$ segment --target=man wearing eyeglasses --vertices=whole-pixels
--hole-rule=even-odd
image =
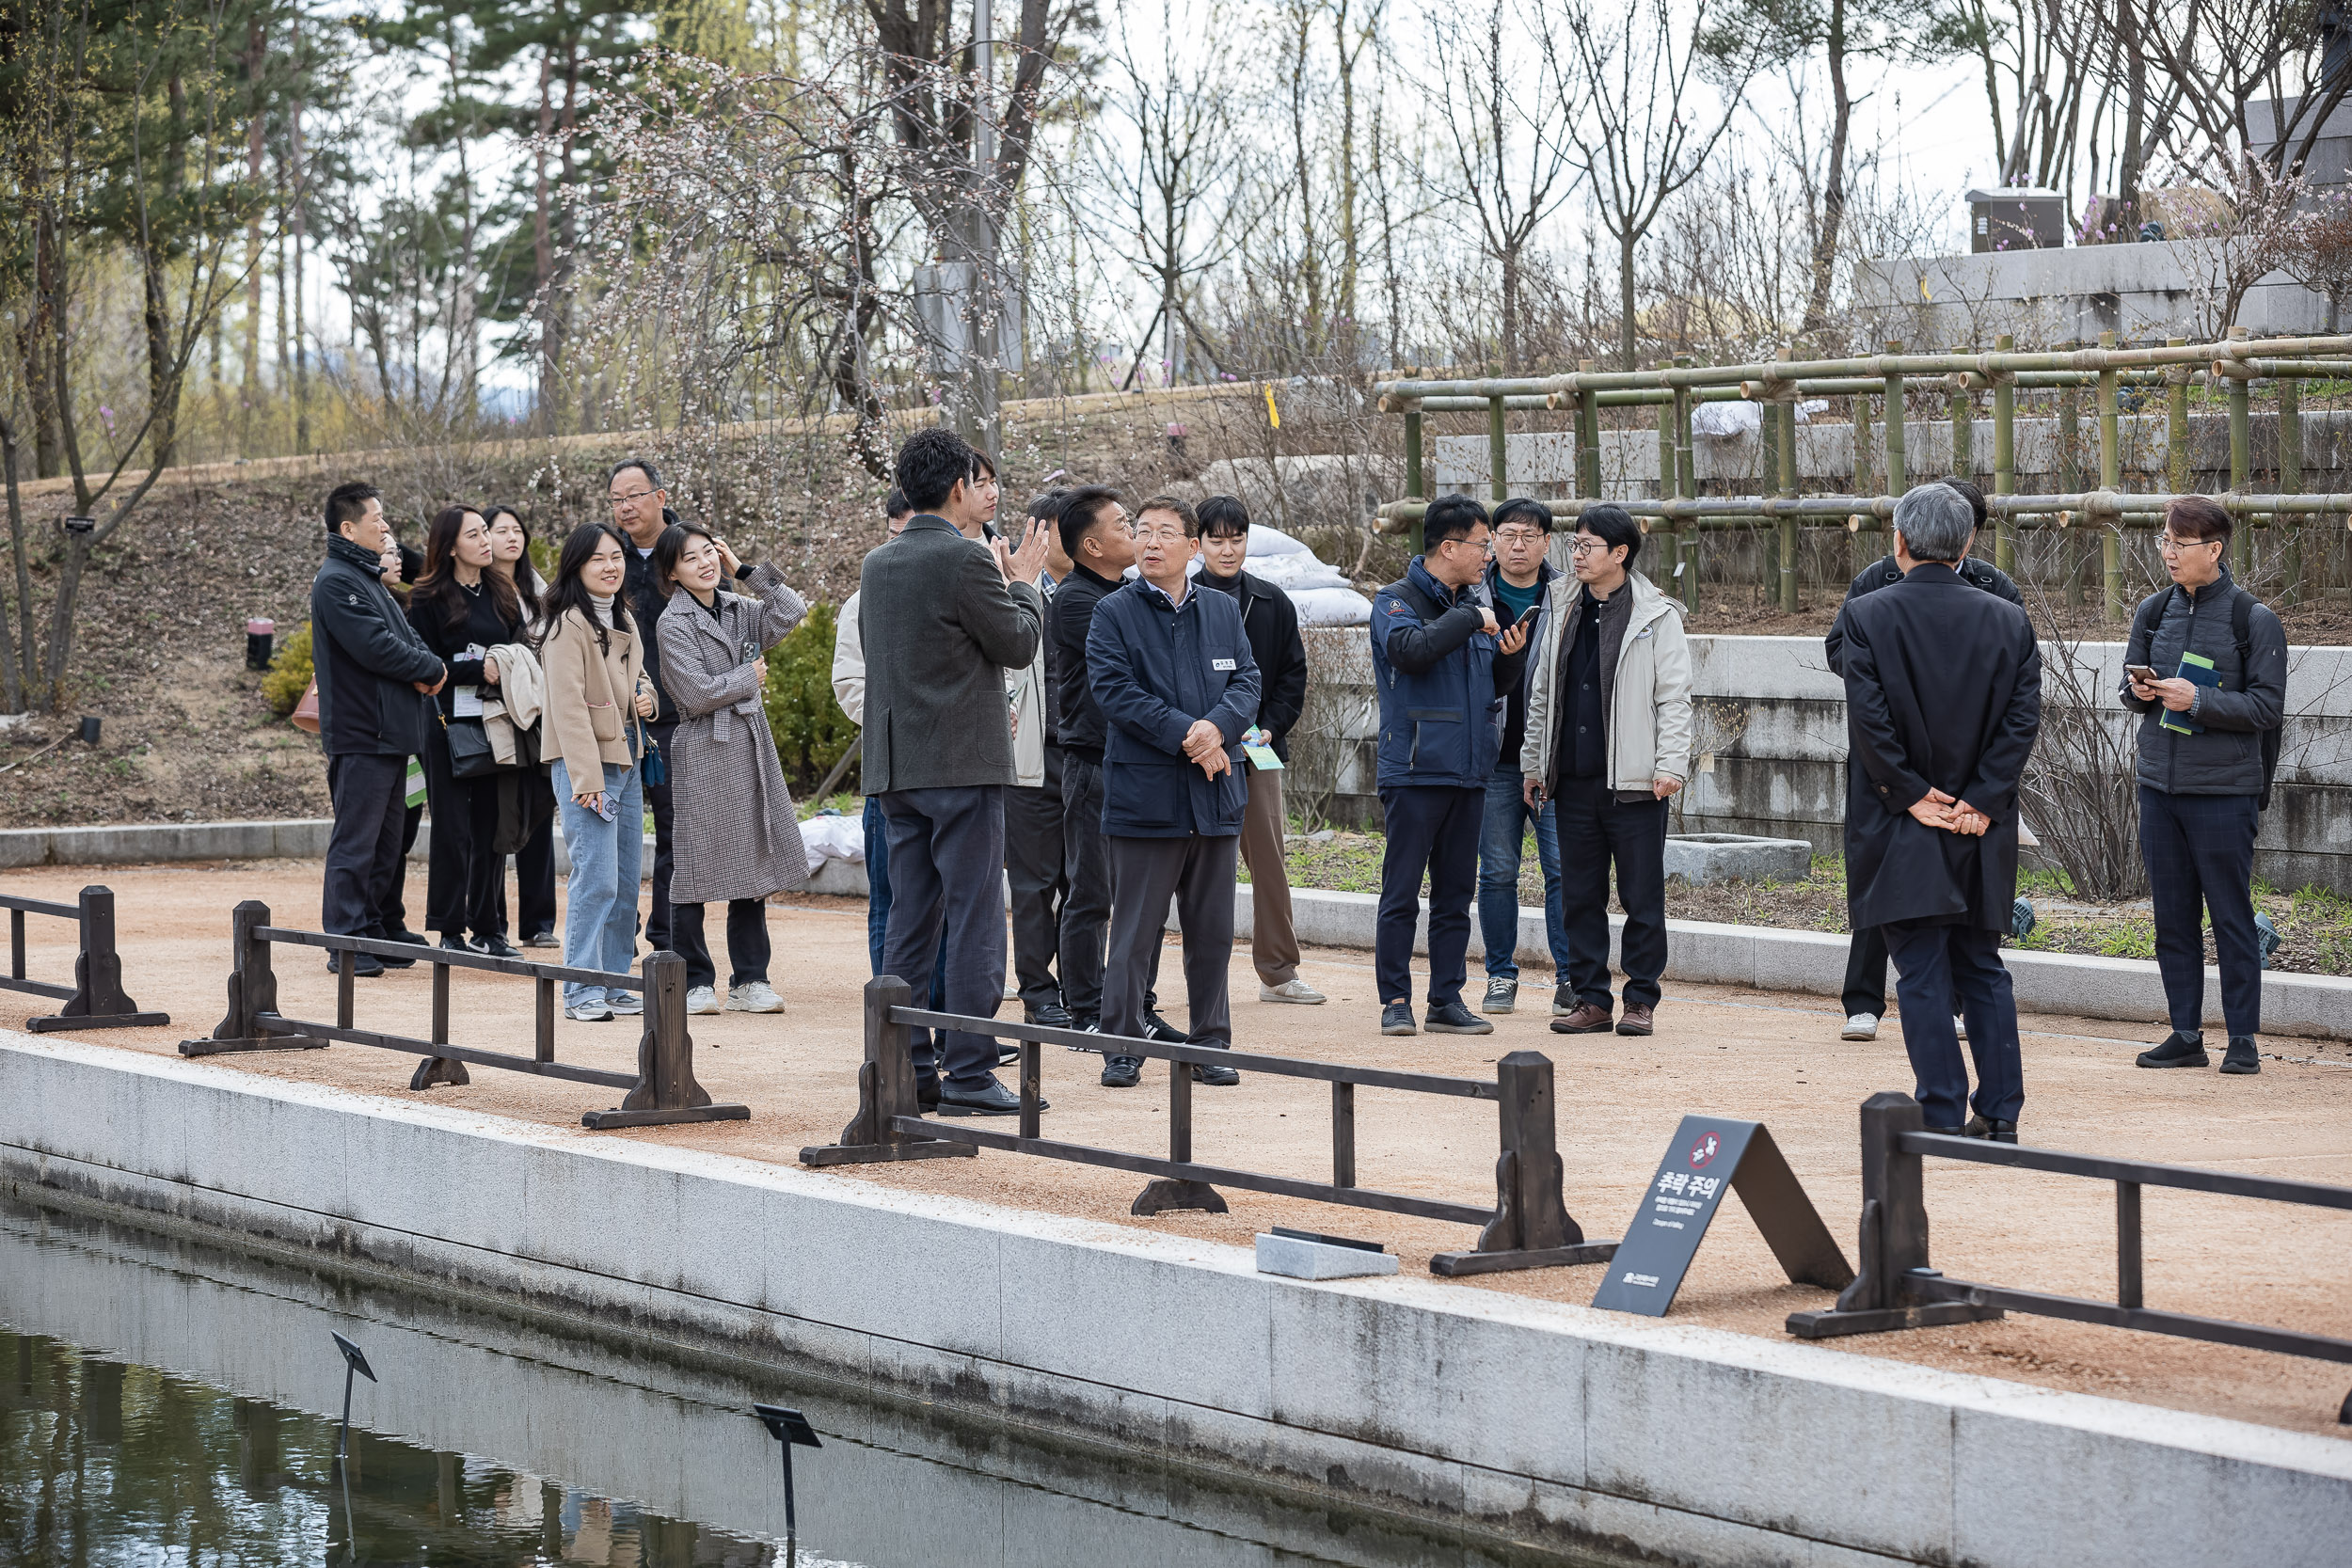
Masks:
[[[1410,560],[1405,577],[1375,593],[1369,636],[1380,717],[1376,771],[1386,840],[1375,936],[1375,971],[1385,1036],[1419,1033],[1412,1011],[1410,960],[1424,876],[1429,885],[1427,1025],[1432,1033],[1487,1034],[1494,1026],[1461,1003],[1478,847],[1489,780],[1499,761],[1504,700],[1524,672],[1528,625],[1503,626],[1478,588],[1491,549],[1488,515],[1476,499],[1446,496],[1429,505],[1422,523],[1426,552]]]
[[[2139,606],[2126,647],[2122,705],[2142,716],[2137,766],[2140,842],[2151,887],[2155,949],[2173,1032],[2136,1060],[2143,1068],[2203,1068],[2211,1061],[2203,1046],[2203,917],[2209,911],[2218,963],[2228,1046],[2219,1071],[2234,1075],[2258,1073],[2262,954],[2250,891],[2254,839],[2275,771],[2287,677],[2285,638],[2277,615],[2233,580],[2225,560],[2234,525],[2227,509],[2208,496],[2183,496],[2169,503],[2158,545],[2172,583]]]
[[[1528,681],[1524,676],[1507,693],[1501,750],[1487,783],[1480,847],[1477,909],[1488,983],[1481,1012],[1498,1016],[1514,1011],[1518,986],[1518,884],[1525,835],[1533,823],[1543,879],[1547,939],[1560,981],[1554,1011],[1563,1014],[1575,1005],[1567,986],[1561,872],[1554,818],[1527,805],[1519,759],[1525,734]],[[1493,513],[1494,557],[1486,573],[1485,589],[1501,625],[1527,625],[1531,644],[1538,640],[1546,593],[1557,574],[1545,559],[1555,523],[1550,509],[1539,501],[1519,497],[1501,503]]]

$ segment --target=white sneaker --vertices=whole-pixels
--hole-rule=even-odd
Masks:
[[[781,1013],[785,1005],[767,981],[754,981],[731,988],[725,1005],[726,1010],[767,1014]]]
[[[1879,1017],[1866,1013],[1857,1013],[1847,1018],[1839,1037],[1842,1040],[1854,1041],[1867,1041],[1875,1039],[1881,1022]]]
[[[606,1005],[613,1015],[641,1016],[644,1010],[644,1002],[638,994],[631,992],[612,992],[607,995]]]
[[[1295,976],[1279,986],[1260,986],[1261,1002],[1305,1005],[1322,1005],[1327,998],[1300,978]]]
[[[577,1022],[610,1022],[614,1015],[604,1001],[565,1006],[564,1015],[567,1020]]]
[[[1958,1039],[1964,1041],[1968,1038],[1964,1019],[1960,1015],[1954,1015],[1953,1022]]]
[[[687,995],[686,1010],[689,1015],[715,1015],[723,1010],[713,986],[697,986],[690,989]]]

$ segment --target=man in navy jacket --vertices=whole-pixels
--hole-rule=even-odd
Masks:
[[[1527,626],[1502,626],[1477,590],[1491,547],[1487,514],[1474,499],[1449,495],[1431,504],[1422,519],[1425,554],[1412,558],[1405,578],[1376,593],[1369,635],[1380,716],[1376,782],[1384,811],[1386,844],[1375,937],[1375,967],[1384,1035],[1414,1035],[1409,962],[1424,872],[1430,886],[1428,1025],[1436,1033],[1486,1034],[1493,1025],[1463,1006],[1461,993],[1487,782],[1498,762],[1504,698],[1518,683],[1526,663]]]
[[[1236,603],[1227,594],[1199,591],[1185,575],[1199,546],[1200,523],[1188,503],[1157,497],[1139,510],[1135,530],[1139,578],[1104,596],[1094,610],[1085,650],[1089,687],[1104,724],[1103,822],[1113,899],[1101,1021],[1105,1036],[1135,1037],[1145,1032],[1144,1006],[1171,896],[1176,899],[1183,940],[1191,1043],[1226,1048],[1232,1044],[1228,980],[1232,947],[1235,866],[1248,794],[1233,750],[1257,717],[1262,680]],[[1133,1087],[1140,1079],[1140,1058],[1116,1053],[1113,1042],[1101,1081],[1107,1087]],[[1239,1076],[1229,1067],[1195,1067],[1195,1081],[1232,1085]]]
[[[385,921],[406,813],[406,759],[422,752],[432,705],[426,698],[446,681],[445,667],[413,628],[383,582],[381,558],[390,540],[376,490],[355,482],[335,487],[326,501],[326,554],[310,594],[314,671],[319,688],[320,738],[327,758],[332,820],[322,894],[322,929],[330,934],[390,939]],[[348,956],[356,976],[380,976],[386,963],[371,954]],[[347,956],[336,954],[327,962],[333,971]]]

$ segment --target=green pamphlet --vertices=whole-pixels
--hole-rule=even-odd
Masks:
[[[406,806],[415,807],[424,803],[426,797],[426,787],[424,774],[420,758],[413,756],[407,759],[405,802]]]
[[[2217,688],[2219,684],[2218,672],[2212,661],[2201,656],[2184,653],[2181,657],[2177,676],[2200,687]],[[2167,708],[2160,719],[2160,727],[2184,735],[2201,734],[2204,728],[2201,723],[2189,718],[2185,712],[2176,712]]]

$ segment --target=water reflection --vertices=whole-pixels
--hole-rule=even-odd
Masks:
[[[0,1560],[28,1568],[165,1560],[237,1564],[443,1564],[453,1568],[506,1568],[557,1563],[653,1568],[763,1568],[781,1560],[775,1544],[599,1497],[491,1462],[418,1448],[355,1428],[342,1473],[335,1465],[336,1420],[224,1393],[183,1376],[97,1357],[46,1336],[0,1331],[0,1364],[14,1370],[0,1396]]]
[[[1470,1568],[1563,1560],[1535,1551],[1470,1542],[1426,1524],[1327,1509],[1278,1492],[1203,1485],[1193,1472],[1039,1443],[968,1415],[863,1402],[771,1375],[746,1376],[627,1342],[557,1333],[462,1303],[356,1286],[310,1272],[0,1201],[0,1564],[33,1568],[167,1562],[238,1568],[283,1564],[428,1563],[461,1568],[567,1563],[657,1567],[786,1563],[784,1504],[775,1442],[748,1413],[755,1398],[803,1407],[826,1445],[800,1455],[798,1565],[902,1565],[1343,1564],[1375,1568]],[[345,1494],[333,1459],[344,1371],[330,1329],[359,1343],[381,1382],[357,1386]]]

